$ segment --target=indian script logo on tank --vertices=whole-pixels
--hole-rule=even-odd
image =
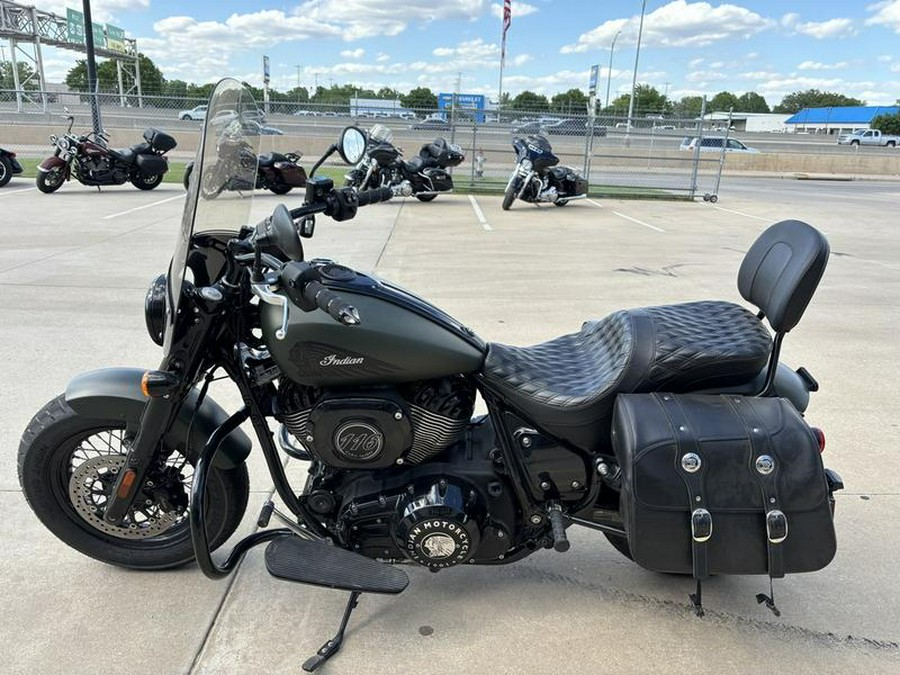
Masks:
[[[337,429],[333,438],[334,445],[338,452],[347,459],[362,461],[372,460],[380,454],[384,445],[384,435],[375,427],[364,422],[352,421],[344,424]]]
[[[320,360],[319,365],[324,367],[335,366],[342,366],[359,365],[363,364],[365,359],[362,357],[353,357],[347,356],[339,357],[335,354],[331,354]]]

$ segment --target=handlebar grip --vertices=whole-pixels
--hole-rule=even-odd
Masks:
[[[305,300],[316,305],[320,309],[328,314],[337,322],[350,326],[359,325],[361,320],[357,309],[345,301],[338,295],[317,281],[310,281],[305,286],[302,293]]]
[[[390,200],[393,196],[393,190],[387,187],[364,191],[360,191],[358,194],[358,200],[359,206],[365,206],[371,204]]]

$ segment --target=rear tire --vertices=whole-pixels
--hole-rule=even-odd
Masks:
[[[155,189],[162,181],[163,177],[162,173],[154,176],[147,176],[139,175],[132,178],[130,182],[138,189],[147,191]]]
[[[633,561],[633,556],[628,542],[626,537],[615,535],[605,532],[604,533],[605,537],[614,548],[625,557]]]
[[[434,200],[437,196],[436,194],[432,194],[428,195],[415,195],[416,199],[423,202],[430,202]]]
[[[277,184],[268,186],[268,189],[272,192],[277,195],[283,195],[288,193],[292,190],[292,186],[287,185],[283,183],[279,183]]]
[[[559,207],[563,207],[567,205],[569,203],[568,199],[558,199],[557,201],[553,202],[555,206]]]
[[[0,187],[5,186],[12,179],[12,164],[9,158],[5,156],[0,156]]]
[[[185,190],[189,192],[189,185],[190,177],[193,171],[193,161],[187,164],[184,170],[182,182]]]
[[[74,411],[61,395],[47,404],[33,417],[21,439],[18,455],[19,480],[28,504],[46,527],[66,544],[86,555],[107,563],[132,569],[155,570],[172,568],[190,562],[194,556],[186,508],[168,511],[152,498],[132,508],[132,515],[139,516],[128,529],[102,524],[109,532],[101,529],[99,516],[118,463],[124,462],[123,445],[125,420],[88,418]],[[237,529],[246,508],[249,492],[249,482],[246,465],[231,469],[212,468],[209,476],[206,514],[207,530],[212,549],[217,548]],[[171,448],[170,460],[181,458],[183,462],[167,466],[174,487],[160,485],[156,488],[168,498],[189,488],[182,480],[189,467],[196,464],[200,448]],[[169,525],[160,525],[162,518],[173,519]],[[163,528],[154,533],[152,528]]]
[[[56,167],[46,172],[38,171],[36,181],[36,185],[39,191],[48,194],[52,193],[59,189],[65,181],[65,173],[61,167]]]
[[[515,200],[516,194],[513,186],[511,186],[506,190],[501,206],[502,210],[508,211]]]
[[[890,148],[896,147],[896,142],[894,141],[890,141],[887,143],[887,147],[892,147]]]

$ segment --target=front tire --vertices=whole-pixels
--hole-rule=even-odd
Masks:
[[[516,192],[514,186],[510,185],[504,193],[504,197],[501,206],[502,210],[507,211],[509,210],[514,201],[516,196]]]
[[[0,187],[5,186],[12,179],[12,164],[8,157],[4,156],[0,156]]]
[[[422,202],[430,202],[434,200],[437,196],[436,194],[430,194],[426,195],[415,195],[416,199]]]
[[[163,175],[158,173],[157,175],[151,176],[138,175],[133,177],[130,182],[138,189],[147,191],[155,189],[162,181]]]
[[[896,142],[894,141],[890,141],[887,143],[887,147],[892,147],[890,148],[896,147]]]
[[[168,569],[190,562],[194,556],[188,521],[186,473],[192,478],[200,448],[163,448],[170,453],[152,488],[145,486],[128,515],[128,528],[106,523],[102,518],[103,507],[118,470],[124,464],[125,420],[89,418],[74,411],[61,395],[44,406],[32,419],[22,437],[18,455],[19,479],[27,502],[44,525],[63,542],[84,554],[109,564],[140,570]],[[209,475],[206,513],[207,531],[212,550],[221,545],[238,527],[247,505],[249,484],[246,466],[228,470],[213,468]]]
[[[553,202],[555,206],[559,207],[563,207],[567,205],[570,201],[567,199],[558,199],[557,201]]]
[[[46,172],[39,170],[36,179],[36,185],[39,191],[48,194],[53,193],[61,187],[65,180],[65,173],[62,167],[55,167]]]
[[[292,186],[287,185],[283,183],[276,183],[278,184],[269,185],[268,188],[270,191],[277,195],[284,195],[288,193],[292,190]]]

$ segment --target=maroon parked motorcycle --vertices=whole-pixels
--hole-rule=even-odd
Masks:
[[[174,138],[162,131],[152,128],[145,130],[143,134],[144,142],[133,145],[126,149],[113,149],[108,147],[108,137],[104,134],[91,132],[85,135],[72,134],[74,116],[68,116],[69,126],[63,136],[50,135],[50,141],[55,147],[54,154],[39,164],[36,182],[39,191],[50,194],[60,188],[65,181],[74,178],[87,186],[119,185],[129,182],[141,190],[151,190],[158,186],[169,167],[165,153],[175,148],[177,144]]]
[[[219,141],[219,150],[221,166],[207,172],[205,179],[206,183],[200,188],[205,199],[213,199],[225,190],[242,192],[257,189],[267,189],[277,195],[287,194],[295,187],[305,187],[307,180],[305,169],[298,163],[303,155],[300,151],[285,153],[274,152],[262,154],[257,157],[251,149],[243,147],[224,149],[230,141]],[[242,162],[258,164],[254,182],[235,178],[233,168],[228,164],[236,158]],[[190,180],[194,163],[190,161],[185,168],[183,183],[185,190],[189,190]]]

